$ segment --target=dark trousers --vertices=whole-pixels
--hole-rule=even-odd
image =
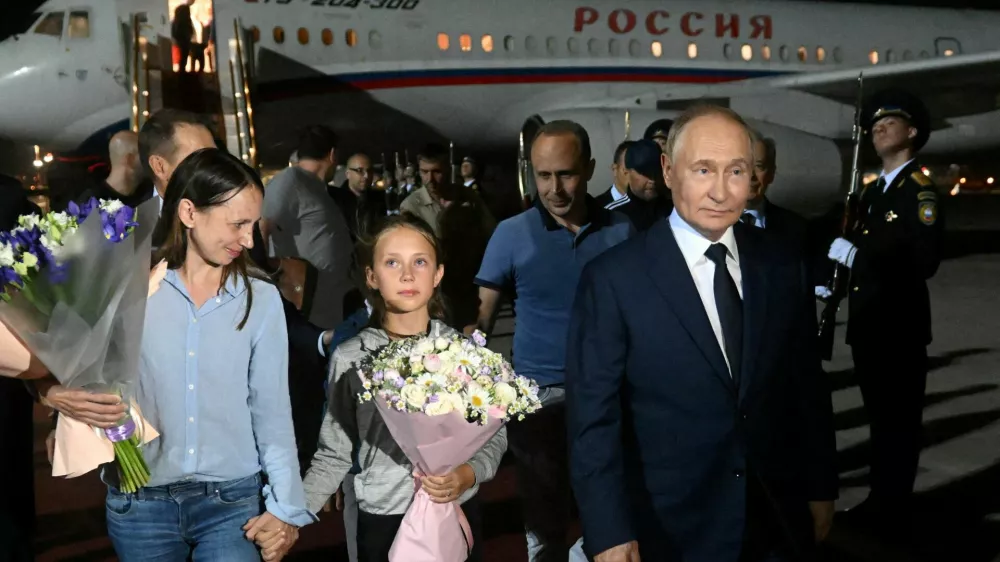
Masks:
[[[532,562],[568,561],[567,535],[571,519],[572,494],[569,481],[568,450],[564,391],[562,387],[542,388],[539,394],[543,407],[537,412],[520,421],[508,424],[508,444],[516,462],[517,488],[525,529],[528,536],[529,558]]]
[[[867,344],[856,344],[852,346],[856,378],[859,384],[870,425],[871,445],[870,499],[878,506],[896,510],[905,511],[912,492],[918,466],[922,431],[922,417],[928,366],[926,346],[884,340]]]
[[[192,52],[192,41],[177,41],[176,44],[179,51],[179,73],[187,73],[186,67],[188,60],[191,56]]]
[[[404,515],[375,515],[358,510],[357,535],[358,562],[387,562],[391,547],[402,522]],[[474,542],[473,550],[466,562],[480,562],[482,558],[482,518],[478,499],[474,497],[461,506],[470,526]]]
[[[0,465],[0,481],[8,484],[4,497],[0,501],[0,562],[29,562],[33,559],[33,545],[35,518],[32,399],[20,380],[0,378]]]

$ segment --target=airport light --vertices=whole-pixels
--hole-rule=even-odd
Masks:
[[[955,184],[953,188],[950,192],[950,195],[955,196],[959,194],[960,192],[960,186],[959,184]]]
[[[37,168],[41,168],[43,165],[43,164],[42,160],[36,159],[33,162],[33,166]]]
[[[959,181],[960,184],[965,184],[967,180],[965,177],[961,177]]]
[[[922,167],[921,172],[926,176],[930,176],[931,174],[930,170],[926,167]]]
[[[986,181],[987,184],[992,185],[994,182],[994,178],[992,177],[988,177]]]
[[[46,163],[50,163],[52,162],[54,158],[52,154],[53,153],[48,153],[44,156],[43,161]]]

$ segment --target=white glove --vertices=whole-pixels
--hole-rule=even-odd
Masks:
[[[815,286],[815,293],[816,297],[823,299],[828,298],[832,296],[832,292],[828,287],[824,286]]]
[[[837,238],[832,243],[828,255],[829,259],[836,261],[849,268],[852,267],[856,255],[857,249],[854,245],[845,239],[841,238]]]

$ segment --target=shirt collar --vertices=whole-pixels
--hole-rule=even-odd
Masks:
[[[620,192],[618,188],[614,182],[611,186],[611,194],[614,202],[625,198],[627,193],[627,188],[625,193]]]
[[[223,285],[218,292],[217,296],[226,296],[234,298],[239,296],[246,291],[246,284],[240,275],[230,276]],[[168,269],[163,280],[168,283],[184,296],[190,300],[189,294],[185,285],[179,276],[176,269]]]
[[[610,213],[599,204],[595,198],[588,193],[586,197],[587,217],[587,222],[580,230],[580,231],[607,226],[610,221]],[[555,231],[563,228],[551,215],[542,203],[540,197],[536,196],[534,205],[538,212],[544,227],[549,231]]]
[[[689,269],[694,267],[702,258],[707,259],[705,253],[713,243],[698,232],[683,219],[675,209],[670,215],[668,220],[675,238]],[[719,241],[725,246],[737,265],[739,264],[739,256],[732,225],[725,232]]]
[[[901,171],[915,160],[915,159],[911,159],[902,165],[895,169],[887,173],[883,170],[879,176],[885,178],[885,190],[889,187]]]

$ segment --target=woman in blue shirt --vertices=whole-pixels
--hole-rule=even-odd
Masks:
[[[253,246],[252,231],[261,214],[263,187],[254,171],[223,150],[205,149],[190,154],[176,169],[167,188],[161,217],[154,233],[155,261],[167,260],[168,274],[147,303],[137,396],[144,415],[161,434],[142,450],[151,472],[151,482],[134,494],[120,493],[113,473],[104,471],[109,487],[106,504],[109,535],[121,560],[261,560],[273,560],[285,554],[297,537],[297,528],[317,520],[306,508],[291,419],[287,380],[287,334],[279,292],[251,264],[246,251]]]

